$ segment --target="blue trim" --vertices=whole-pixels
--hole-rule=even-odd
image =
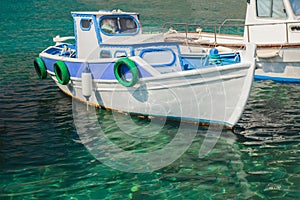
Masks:
[[[88,63],[91,72],[93,77],[93,79],[100,80],[116,80],[114,73],[114,66],[115,62],[101,62],[97,63]],[[81,73],[85,70],[84,65],[82,62],[73,61],[64,61],[64,62],[68,68],[71,77],[81,78]],[[45,57],[41,57],[48,71],[54,73],[54,63],[61,59],[54,59]],[[138,69],[140,73],[140,78],[153,77],[151,74],[142,67],[136,63]]]
[[[78,42],[77,41],[78,36],[77,35],[77,30],[75,18],[73,17],[74,32],[74,36],[75,40],[74,39],[75,49],[77,53],[78,52],[77,49],[78,51],[77,46]],[[77,58],[78,57],[77,54],[76,52],[76,57]]]
[[[271,80],[276,82],[287,83],[300,83],[300,78],[291,78],[277,77],[267,76],[259,75],[255,75],[254,78],[258,80]]]
[[[130,52],[131,56],[135,56],[135,50],[132,46],[130,49]]]
[[[120,53],[125,53],[126,58],[127,56],[127,52],[124,50],[116,50],[114,54],[114,58],[117,58],[117,54]],[[119,55],[119,57],[120,57],[120,56]]]
[[[151,116],[161,118],[166,118],[170,120],[179,121],[193,122],[200,123],[201,126],[201,123],[205,123],[214,125],[218,125],[225,126],[231,128],[235,126],[234,124],[231,124],[227,122],[218,121],[214,120],[202,119],[192,118],[184,117],[168,116],[155,115],[151,115]],[[148,115],[141,113],[129,112],[135,115],[139,115],[148,116]]]
[[[130,36],[137,35],[140,31],[141,28],[140,25],[139,21],[134,17],[130,16],[132,15],[128,15],[122,14],[123,15],[117,14],[113,15],[111,15],[101,16],[99,19],[98,26],[101,33],[108,36]],[[118,18],[128,18],[133,20],[137,26],[137,31],[133,33],[120,33],[120,27],[119,23],[117,29],[118,27],[117,33],[113,34],[110,34],[106,32],[101,29],[101,23],[103,19],[116,19]]]
[[[74,20],[74,32],[76,44],[77,47],[77,35],[76,22],[75,17],[84,18],[91,18],[93,21],[94,26],[95,30],[95,33],[97,37],[98,41],[98,45],[100,45],[102,43],[102,39],[100,33],[100,29],[97,22],[96,16],[92,14],[79,14],[73,13],[72,16]]]
[[[125,48],[123,47],[131,48],[146,47],[163,46],[169,46],[173,45],[176,46],[177,50],[179,48],[178,46],[178,42],[148,42],[150,43],[145,43],[129,44],[101,44],[100,48],[101,47],[112,47]]]
[[[100,27],[99,26],[95,15],[93,15],[93,19],[95,31],[98,41],[98,43],[99,47],[102,42],[102,39],[100,33]]]
[[[173,60],[169,63],[164,63],[157,65],[153,65],[153,67],[171,66],[173,66],[176,61],[176,55],[172,49],[168,48],[149,48],[141,50],[139,55],[142,59],[145,53],[148,54],[146,53],[157,52],[162,52],[167,51],[171,52],[173,56]]]
[[[176,47],[178,51],[178,55],[179,63],[181,67],[181,68],[184,72],[184,65],[185,67],[184,61],[181,55],[182,55],[180,49],[179,45],[178,44],[177,42]]]
[[[112,58],[112,55],[110,50],[104,50],[106,49],[102,50],[101,50],[99,54],[99,57],[102,58]],[[110,55],[110,57],[102,57],[101,55],[102,53],[106,53]]]
[[[89,31],[91,28],[91,23],[92,21],[91,20],[93,19],[89,18],[81,18],[80,21],[80,26],[81,30],[85,31]],[[85,20],[89,22],[89,27],[88,28],[82,27],[82,21]]]

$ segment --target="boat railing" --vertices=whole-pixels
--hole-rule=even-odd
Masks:
[[[218,28],[219,32],[220,35],[221,31],[221,30],[224,25],[228,23],[230,23],[230,25],[232,26],[231,22],[232,23],[233,22],[241,22],[241,24],[238,24],[239,28],[240,27],[243,26],[244,28],[245,20],[246,19],[225,19],[221,24],[220,26],[219,24],[219,30]],[[233,25],[236,26],[238,25],[236,24]]]
[[[202,33],[210,33],[214,35],[214,40],[216,44],[217,42],[217,34],[222,34],[220,33],[229,34],[235,34],[242,35],[244,30],[244,24],[239,23],[232,24],[228,24],[228,22],[236,21],[237,22],[242,22],[239,20],[230,19],[230,20],[223,21],[225,22],[219,24],[215,23],[196,24],[178,23],[165,23],[162,28],[162,32],[164,33],[171,32],[185,33],[185,39],[188,40],[188,33],[198,33],[200,37]]]
[[[219,34],[221,33],[221,29],[226,27],[227,28],[244,28],[245,25],[241,23],[227,24],[229,22],[244,22],[244,20],[236,19],[228,19],[226,20],[225,20],[221,23],[214,23],[196,24],[178,23],[170,23],[168,22],[163,25],[162,29],[163,33],[169,31],[165,29],[169,28],[180,27],[179,30],[179,31],[187,33],[192,29],[190,28],[194,28],[194,31],[196,31],[195,27],[198,28],[204,29],[208,29],[209,31],[206,32],[212,32],[212,31],[217,34]],[[237,33],[239,34],[243,33],[241,32]],[[183,29],[181,28],[182,26],[183,28]],[[177,28],[176,31],[178,31]],[[236,35],[236,32],[235,33]]]
[[[251,33],[250,28],[256,26],[254,27],[265,26],[267,30],[267,26],[274,26],[281,25],[285,28],[280,30],[284,30],[286,43],[290,43],[290,34],[297,32],[300,33],[300,22],[282,22],[251,24],[244,24],[245,20],[241,19],[225,19],[222,23],[218,24],[216,23],[198,24],[176,23],[165,23],[163,26],[163,33],[170,31],[170,29],[175,29],[172,31],[180,32],[185,34],[186,39],[188,39],[188,33],[191,32],[199,33],[199,35],[202,33],[210,33],[214,35],[214,43],[217,44],[217,34],[223,34],[223,33],[227,34],[242,35],[245,31],[246,37],[247,35],[248,42],[252,42],[251,39]],[[233,30],[236,29],[236,31]]]

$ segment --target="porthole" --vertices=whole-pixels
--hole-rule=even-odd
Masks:
[[[80,26],[83,31],[89,31],[91,27],[92,21],[92,19],[82,18],[80,22]]]

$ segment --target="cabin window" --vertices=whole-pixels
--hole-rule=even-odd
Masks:
[[[102,31],[108,34],[116,34],[118,30],[117,18],[103,18],[105,19],[101,20],[100,26]]]
[[[112,56],[110,51],[108,50],[101,50],[100,53],[100,58],[111,58]]]
[[[287,16],[284,6],[283,0],[256,0],[256,4],[257,14],[258,17],[275,18],[286,18]]]
[[[129,16],[106,16],[101,19],[100,20],[100,27],[102,32],[109,35],[113,34],[122,35],[135,34],[139,31],[138,28],[138,22],[133,17]]]
[[[298,0],[290,0],[290,3],[295,15],[300,15],[300,1]]]
[[[148,63],[154,67],[168,67],[173,66],[176,62],[176,55],[174,51],[170,48],[146,48],[148,49],[143,49],[139,54],[140,57],[144,59]]]
[[[85,18],[81,19],[80,24],[80,26],[83,31],[89,31],[91,27],[92,21],[92,19],[83,19]]]
[[[131,18],[120,18],[119,21],[120,21],[120,25],[121,29],[120,29],[122,33],[133,33],[137,32],[137,25],[133,19]]]

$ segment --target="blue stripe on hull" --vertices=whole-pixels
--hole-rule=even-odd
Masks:
[[[103,62],[99,63],[90,63],[88,64],[92,74],[93,78],[93,79],[112,80],[116,80],[114,73],[114,62]],[[81,75],[85,68],[84,63],[80,62],[75,62],[65,61],[65,63],[68,68],[71,77],[75,78],[81,78]],[[46,66],[47,70],[54,73],[54,63],[59,60],[48,58],[42,57],[43,60]],[[151,77],[152,77],[152,75],[141,67],[141,66],[137,65],[137,67],[139,71],[140,78]]]
[[[260,75],[256,75],[253,77],[257,80],[271,80],[276,82],[289,83],[300,83],[300,78],[288,78],[280,77],[264,76]]]

